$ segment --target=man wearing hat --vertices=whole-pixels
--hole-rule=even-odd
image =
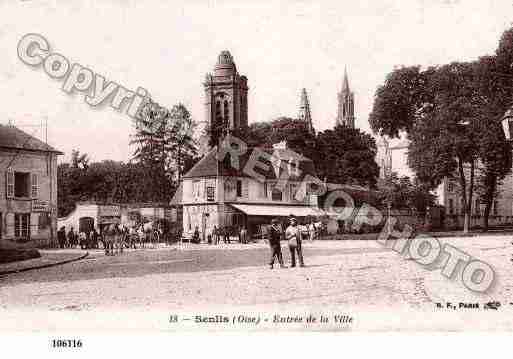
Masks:
[[[297,253],[300,267],[304,267],[304,263],[303,258],[301,244],[301,235],[299,229],[297,225],[297,220],[292,215],[289,220],[290,224],[286,230],[285,236],[288,241],[289,245],[289,249],[291,254],[291,267],[295,267],[296,263],[295,258],[296,251]]]
[[[279,263],[281,268],[285,268],[282,255],[280,241],[282,233],[281,228],[277,219],[272,219],[271,223],[269,242],[271,249],[270,269],[273,269],[275,258],[277,259]]]

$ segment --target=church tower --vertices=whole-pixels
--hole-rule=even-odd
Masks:
[[[350,90],[348,78],[346,68],[344,71],[344,77],[341,92],[338,93],[338,108],[336,122],[337,125],[343,125],[351,128],[355,128],[354,103],[354,93]]]
[[[207,73],[204,84],[206,116],[206,123],[208,124],[213,144],[217,144],[218,139],[223,137],[227,134],[236,134],[248,128],[248,104],[247,97],[248,89],[246,77],[239,75],[232,56],[229,51],[221,51],[215,66],[213,73]]]
[[[311,113],[310,106],[306,90],[307,89],[303,88],[301,94],[300,104],[299,108],[298,119],[302,121],[306,122],[308,131],[313,134],[315,131],[313,127]]]

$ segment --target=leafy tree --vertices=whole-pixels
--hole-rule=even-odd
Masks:
[[[316,134],[309,132],[306,123],[301,120],[284,117],[280,117],[270,122],[260,122],[251,124],[245,136],[246,143],[250,146],[270,147],[279,142],[286,141],[288,148],[313,160],[318,177],[334,183],[356,184],[374,187],[379,173],[379,169],[375,161],[375,156],[377,151],[374,139],[369,135],[365,134],[359,130],[341,126]]]
[[[192,119],[190,113],[184,105],[180,103],[177,105],[173,106],[169,114],[169,118],[172,123],[166,135],[169,139],[174,138],[174,141],[170,141],[169,152],[169,161],[168,166],[174,166],[176,169],[176,176],[178,183],[181,179],[181,176],[192,167],[191,163],[197,161],[198,149],[192,137],[193,131],[197,125]]]
[[[315,145],[315,135],[309,132],[306,124],[304,121],[287,117],[281,117],[269,122],[257,122],[250,125],[247,132],[242,135],[242,139],[251,147],[271,147],[278,142],[286,141],[289,148],[308,157],[313,157]]]
[[[192,159],[197,153],[196,147],[192,137],[192,131],[195,125],[190,116],[189,112],[182,103],[169,110],[149,100],[144,106],[135,122],[136,133],[130,143],[136,146],[133,159],[147,169],[145,176],[147,181],[152,184],[153,192],[152,201],[167,201],[171,199],[176,181],[179,181],[184,170],[184,165]]]
[[[371,118],[371,125],[374,131],[394,136],[398,136],[401,131],[406,131],[410,144],[408,154],[408,163],[415,172],[418,179],[432,188],[436,187],[444,178],[455,177],[459,180],[465,216],[464,231],[469,229],[472,200],[475,182],[475,169],[485,150],[479,146],[487,142],[483,138],[483,119],[491,118],[485,94],[482,90],[480,72],[482,68],[479,63],[455,63],[419,72],[400,70],[394,71],[401,73],[405,72],[409,74],[408,81],[399,81],[387,83],[378,89]],[[401,119],[395,123],[389,118],[395,108]],[[393,101],[394,94],[400,94],[401,100]],[[405,78],[397,75],[389,75],[390,79]],[[417,86],[414,90],[410,86]],[[497,134],[493,138],[494,142]]]
[[[498,184],[502,181],[511,168],[511,148],[504,138],[498,121],[511,103],[511,89],[513,85],[513,27],[503,33],[494,56],[485,56],[473,62],[461,63],[454,63],[421,71],[419,66],[397,69],[388,75],[384,85],[377,89],[373,110],[370,116],[370,123],[373,131],[397,137],[401,131],[405,131],[411,142],[408,154],[408,161],[420,180],[432,187],[438,185],[443,178],[454,176],[459,179],[465,212],[465,220],[464,231],[468,230],[474,186],[486,204],[483,227],[488,228],[488,217]],[[480,169],[476,175],[475,169],[477,165]]]
[[[435,205],[435,196],[431,194],[429,188],[416,180],[412,181],[408,176],[399,177],[397,173],[393,172],[378,186],[378,190],[380,199],[384,205],[390,204],[392,208],[400,209],[405,208],[411,209],[421,214],[425,214],[428,207]]]
[[[350,184],[356,184],[364,186],[375,187],[379,173],[379,168],[375,161],[377,150],[374,138],[369,135],[359,131],[361,130],[338,125],[332,130],[326,130],[317,134],[316,145],[317,157],[322,160],[315,161],[317,174],[320,179],[326,179],[328,182]]]
[[[72,150],[71,159],[71,166],[74,168],[81,168],[87,170],[87,169],[89,165],[89,159],[87,154],[82,154],[77,150]]]

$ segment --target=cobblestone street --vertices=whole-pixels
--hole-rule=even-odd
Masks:
[[[169,247],[132,251],[116,257],[106,257],[99,251],[80,261],[50,268],[8,275],[1,278],[0,307],[10,312],[31,310],[56,311],[68,310],[89,312],[118,310],[143,311],[192,311],[206,308],[210,310],[225,309],[233,311],[239,308],[262,310],[273,308],[310,308],[317,311],[324,309],[329,310],[361,311],[367,313],[416,313],[417,318],[427,319],[447,311],[436,309],[435,303],[447,303],[500,301],[502,305],[498,313],[510,313],[512,287],[510,238],[506,236],[485,236],[470,238],[441,238],[440,243],[448,243],[493,266],[497,274],[496,283],[487,294],[477,295],[467,290],[459,280],[447,280],[440,273],[440,267],[429,270],[411,260],[407,260],[375,241],[322,241],[304,243],[306,268],[269,269],[267,265],[269,253],[266,244],[243,245],[235,244],[219,246],[197,245],[180,249]],[[497,312],[458,310],[457,317],[477,321],[482,314],[494,316]],[[498,316],[499,326],[511,325],[510,315]],[[283,247],[285,262],[289,260],[288,248]],[[399,327],[410,326],[405,322],[400,322]]]

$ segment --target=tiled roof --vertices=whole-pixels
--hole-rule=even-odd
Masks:
[[[204,155],[204,157],[197,162],[182,178],[204,177],[215,176],[217,173],[216,148],[213,148],[211,151]]]
[[[313,163],[310,159],[295,153],[290,150],[278,150],[270,148],[256,148],[248,149],[246,153],[238,156],[238,160],[239,168],[235,168],[231,163],[230,153],[227,153],[221,161],[217,161],[217,150],[215,147],[203,157],[188,173],[183,176],[184,178],[203,177],[214,176],[218,175],[222,176],[249,177],[249,174],[243,171],[251,155],[255,151],[261,151],[273,156],[273,159],[280,159],[284,162],[288,162],[289,160],[298,161],[300,170],[302,177],[306,174],[315,175],[315,171]],[[266,170],[258,166],[254,166],[253,170],[269,179],[274,179],[278,178],[272,163],[264,157],[260,156],[257,161],[268,166]],[[280,168],[280,175],[288,168],[283,162]],[[295,176],[291,175],[292,179]]]
[[[53,152],[59,154],[63,154],[62,152],[57,150],[25,132],[14,126],[8,125],[0,125],[0,147],[6,148],[17,149],[23,149],[31,151],[36,151]]]
[[[172,199],[171,198],[170,205],[173,206],[177,206],[182,204],[183,190],[183,182],[180,182],[179,186],[175,192]]]

